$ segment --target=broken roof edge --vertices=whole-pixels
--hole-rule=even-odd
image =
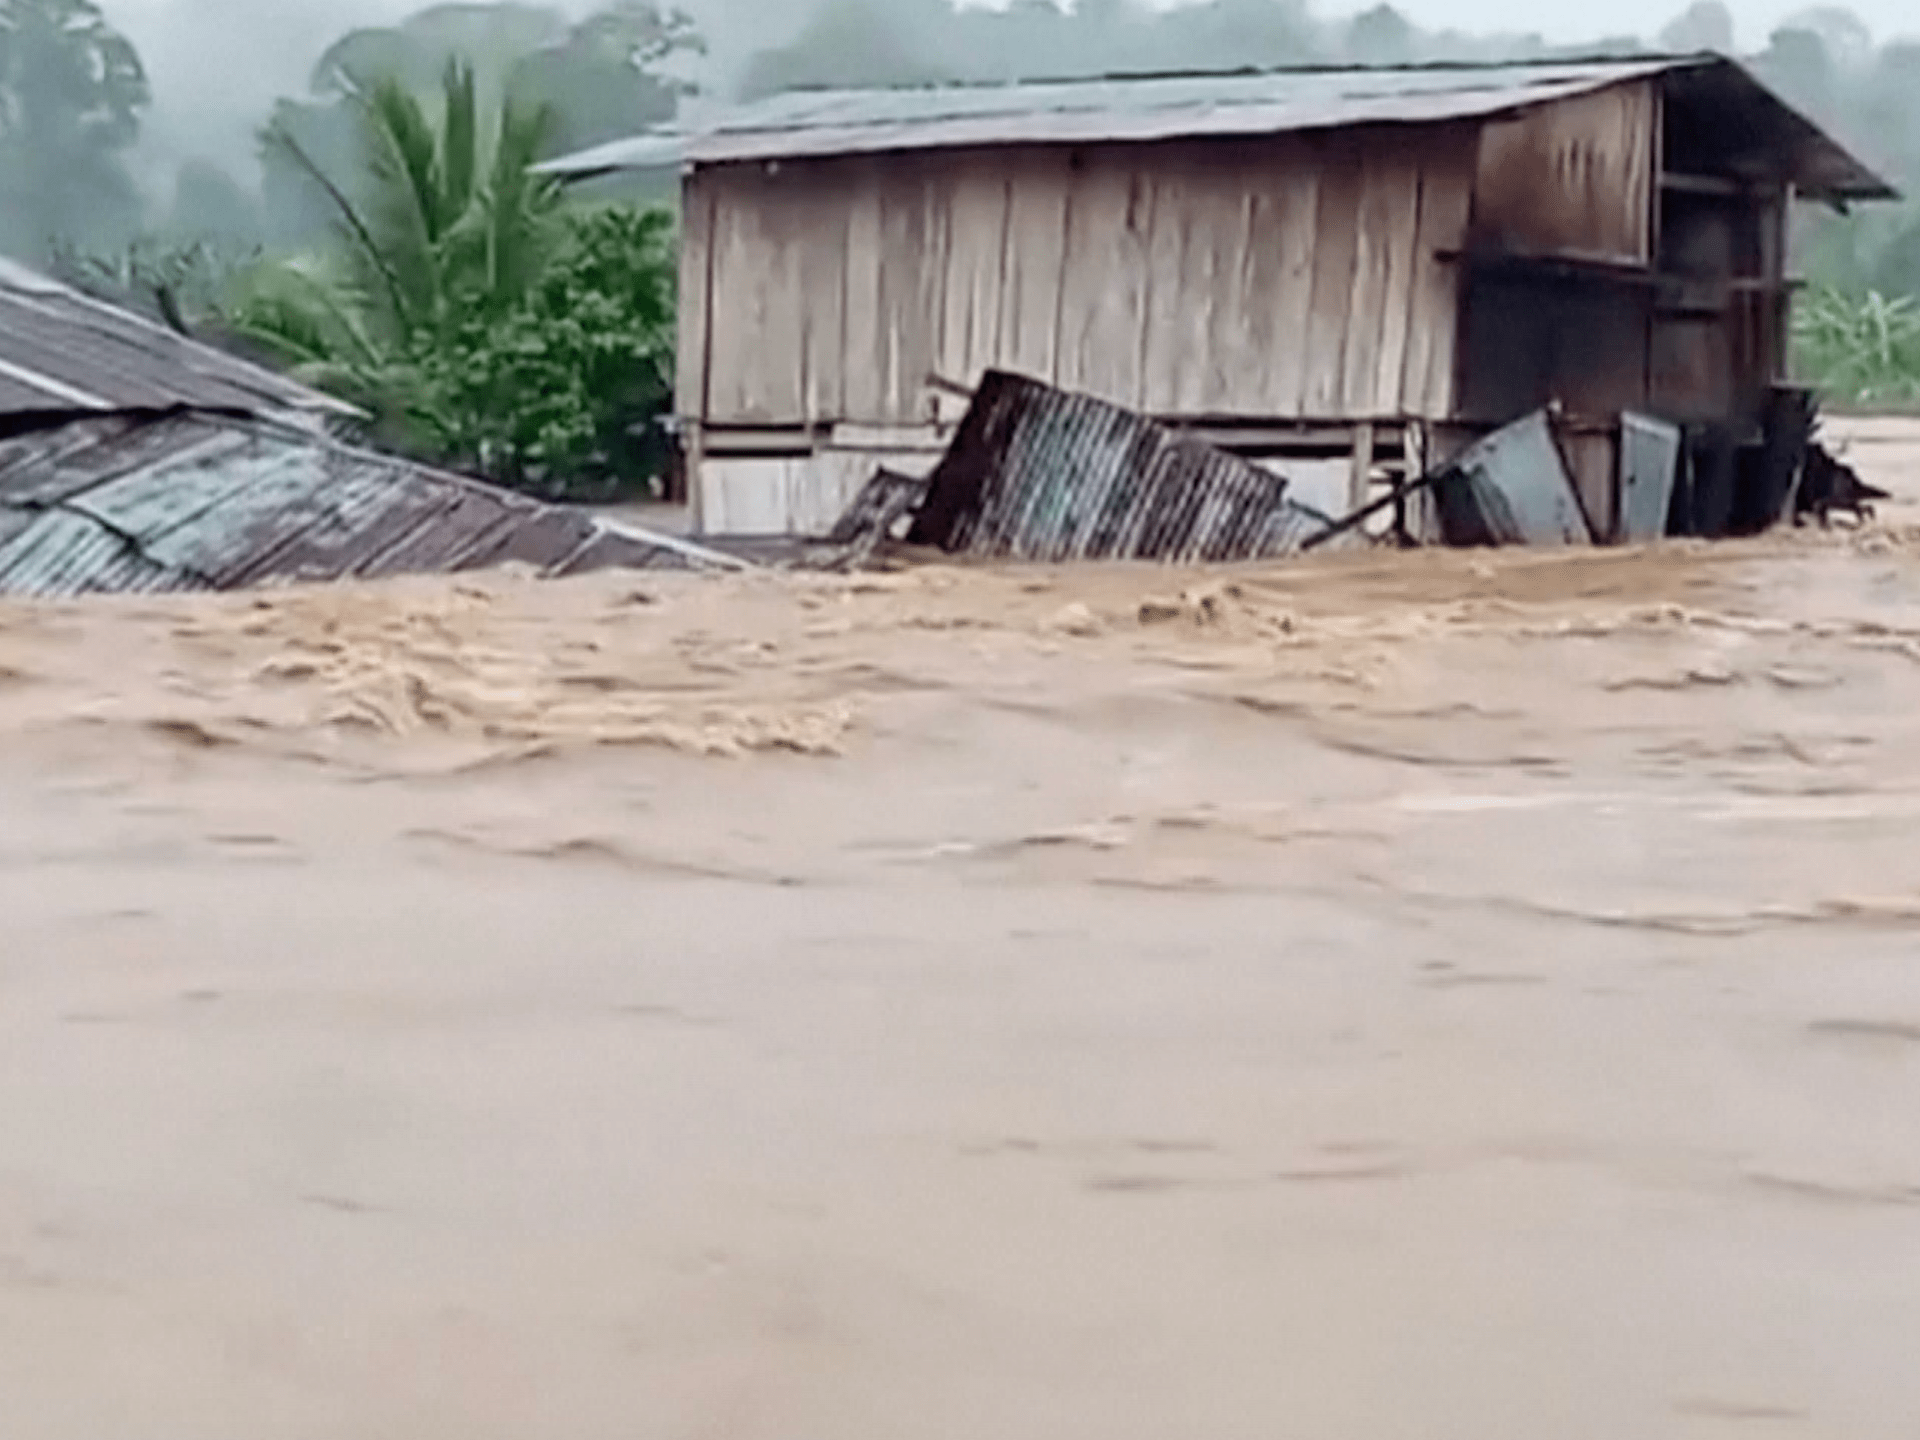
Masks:
[[[159,323],[126,306],[118,305],[0,254],[0,290],[11,290],[28,297],[60,300],[110,317],[117,323],[163,338],[192,356],[203,357],[217,367],[239,367],[271,380],[280,393],[270,410],[344,421],[369,419],[366,411],[306,384],[277,369]],[[61,381],[29,374],[22,379],[67,405],[48,405],[48,414],[70,408],[93,414],[111,414],[126,408]]]
[[[1896,189],[1736,60],[1711,51],[1689,54],[1479,63],[1451,62],[1388,67],[1334,66],[1122,74],[1016,82],[962,82],[865,89],[799,89],[723,111],[704,125],[658,128],[544,163],[540,172],[574,182],[628,171],[906,151],[1041,144],[1135,143],[1186,138],[1241,138],[1369,125],[1416,124],[1496,117],[1657,76],[1720,70],[1778,111],[1804,144],[1823,152],[1831,180],[1800,187],[1810,198],[1832,202],[1897,198]],[[1355,94],[1258,93],[1261,81],[1305,81],[1322,90],[1341,78],[1399,79],[1400,86]],[[1112,92],[1106,105],[1064,105],[1102,88]],[[1153,90],[1187,93],[1155,104],[1136,103]],[[1477,79],[1484,84],[1443,83]]]
[[[560,510],[573,512],[586,521],[592,534],[579,548],[584,551],[602,537],[612,537],[673,553],[695,565],[717,570],[749,571],[758,567],[682,536],[594,513],[590,508],[563,501],[548,500],[483,477],[310,429],[298,415],[181,405],[156,409],[111,412],[148,425],[178,419],[200,419],[221,422],[230,427],[272,433],[371,467],[386,467],[463,492],[484,495],[509,508],[531,513]],[[71,419],[104,419],[96,412],[73,415]]]
[[[1899,189],[1856,155],[1815,120],[1736,59],[1709,52],[1700,57],[1701,63],[1690,67],[1676,66],[1674,74],[1689,69],[1701,75],[1716,73],[1732,79],[1758,101],[1772,108],[1799,137],[1801,143],[1822,151],[1846,177],[1833,183],[1808,185],[1793,181],[1800,197],[1825,203],[1843,211],[1847,203],[1858,201],[1897,201],[1903,198]]]
[[[68,425],[0,435],[0,595],[49,596],[132,589],[226,590],[289,582],[380,580],[407,574],[463,572],[522,562],[549,579],[607,569],[730,571],[753,568],[734,557],[692,541],[407,457],[378,452],[311,431],[295,416],[183,406],[76,415]]]

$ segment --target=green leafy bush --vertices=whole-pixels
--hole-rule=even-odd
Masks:
[[[662,469],[665,440],[655,424],[670,401],[674,338],[674,237],[671,217],[664,212],[612,207],[565,215],[563,238],[537,283],[497,319],[477,312],[438,336],[421,336],[408,355],[418,383],[410,402],[411,418],[431,439],[432,447],[508,484],[581,498],[616,494]]]
[[[1852,406],[1906,408],[1920,403],[1920,299],[1905,295],[1890,298],[1874,290],[1855,295],[1822,286],[1802,296],[1794,314],[1795,368],[1803,380],[1820,388],[1831,402]]]
[[[455,63],[444,76],[441,112],[436,118],[399,81],[383,81],[360,96],[366,173],[350,186],[321,166],[290,134],[273,137],[336,210],[337,243],[321,255],[265,264],[246,277],[224,319],[235,335],[272,351],[309,382],[362,406],[370,415],[374,440],[400,451],[548,495],[589,498],[644,490],[663,469],[664,445],[656,424],[669,399],[676,265],[671,215],[628,207],[569,208],[555,182],[535,169],[552,114],[506,103],[493,126],[481,123],[472,71]]]

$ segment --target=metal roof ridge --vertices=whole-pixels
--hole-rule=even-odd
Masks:
[[[32,305],[54,323],[85,324],[84,318],[59,314],[59,305],[70,305],[84,317],[97,317],[151,339],[155,351],[164,347],[173,351],[163,359],[200,378],[259,392],[262,408],[274,408],[297,413],[331,415],[344,419],[363,416],[363,411],[277,370],[229,352],[198,337],[182,334],[128,307],[101,298],[28,265],[0,255],[0,293],[11,293],[17,303]],[[53,395],[77,395],[83,391],[50,375],[29,382]],[[98,407],[105,410],[123,408],[103,398]],[[103,330],[100,338],[121,341],[125,337]]]
[[[1444,60],[1377,65],[1356,63],[1149,70],[1125,70],[1028,76],[1003,79],[954,79],[862,86],[801,84],[744,104],[753,105],[785,95],[809,96],[936,93],[946,91],[980,91],[1114,83],[1323,75],[1497,73],[1528,69],[1591,69],[1605,67],[1636,67],[1677,68],[1729,59],[1714,52],[1650,53],[1627,56],[1598,54],[1572,57],[1555,56],[1501,60]]]

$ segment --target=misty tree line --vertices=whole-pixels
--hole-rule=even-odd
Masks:
[[[305,89],[258,117],[257,165],[186,160],[163,185],[135,171],[154,98],[140,56],[93,0],[0,0],[0,249],[144,306],[173,325],[274,358],[363,403],[382,442],[522,485],[560,491],[607,490],[657,468],[672,346],[672,176],[642,177],[614,195],[571,196],[531,174],[534,161],[671,120],[692,95],[745,99],[795,86],[913,83],[1312,63],[1370,64],[1672,50],[1736,52],[1733,20],[1720,0],[1699,0],[1649,43],[1625,35],[1556,50],[1536,36],[1425,31],[1385,3],[1338,24],[1319,19],[1299,0],[1203,0],[1166,9],[1131,0],[1013,0],[1002,8],[957,8],[946,0],[823,0],[781,29],[761,26],[762,48],[740,43],[742,0],[697,19],[653,0],[617,0],[581,21],[533,3],[451,4],[340,37],[316,61]],[[1805,220],[1799,255],[1817,290],[1803,310],[1802,355],[1843,396],[1871,400],[1920,400],[1920,207],[1910,204]],[[1881,43],[1844,8],[1806,10],[1743,57],[1767,80],[1909,190],[1920,185],[1920,42]],[[726,58],[708,55],[703,34],[727,29]]]

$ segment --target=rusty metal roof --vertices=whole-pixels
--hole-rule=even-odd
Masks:
[[[0,440],[0,595],[55,596],[100,592],[216,590],[274,582],[371,578],[416,572],[466,571],[518,561],[553,577],[615,566],[680,569],[733,564],[688,542],[605,523],[582,511],[540,502],[451,474],[349,448],[284,422],[202,412],[87,417]]]
[[[1692,71],[1731,72],[1750,96],[1780,112],[1777,126],[1810,146],[1801,166],[1808,193],[1835,198],[1873,198],[1892,193],[1885,183],[1731,61],[1717,55],[1574,61],[1366,68],[1329,68],[1119,77],[1005,84],[788,92],[718,115],[706,124],[675,131],[657,131],[562,158],[545,167],[553,173],[581,177],[631,169],[969,146],[1152,141],[1178,138],[1251,136],[1379,123],[1419,123],[1487,117],[1569,98],[1633,80]]]
[[[957,553],[1032,560],[1140,559],[1182,562],[1253,559],[1295,552],[1326,521],[1285,499],[1286,481],[1242,459],[1104,401],[1003,372],[987,372],[943,460],[934,471],[908,539]]]
[[[356,414],[351,406],[94,298],[9,261],[0,258],[0,415],[162,409],[175,406],[344,418]]]

